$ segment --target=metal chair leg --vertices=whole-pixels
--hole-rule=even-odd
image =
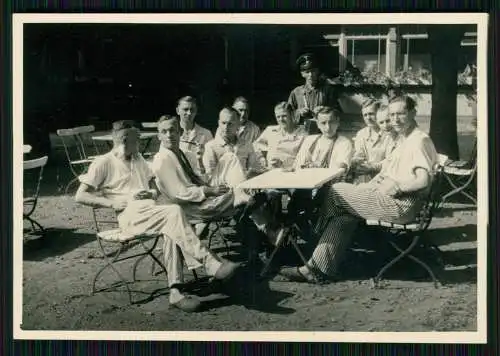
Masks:
[[[165,274],[166,277],[168,274],[166,268],[157,257],[156,255],[155,257],[154,250],[155,250],[161,236],[157,236],[159,237],[156,237],[151,247],[147,248],[143,242],[141,240],[141,244],[145,250],[147,249],[145,257],[150,256],[153,261],[153,263],[155,263],[160,266],[160,267]],[[135,275],[134,276],[134,281],[135,279]],[[135,273],[135,269],[134,272]]]
[[[35,231],[36,231],[38,227],[38,229],[42,234],[46,234],[44,233],[46,232],[43,226],[34,219],[29,216],[26,215],[22,217],[29,221],[32,227],[32,230]]]
[[[428,273],[431,277],[433,281],[435,288],[439,288],[438,287],[439,282],[435,276],[434,272],[432,270],[426,263],[419,259],[415,256],[409,253],[406,257],[417,263],[427,270]],[[401,253],[404,252],[401,248],[394,243],[390,242],[393,247]]]
[[[469,199],[476,205],[477,205],[477,199],[466,191],[465,189],[472,183],[474,176],[471,176],[466,182],[461,185],[455,183],[450,177],[445,175],[445,177],[450,185],[454,188],[453,189],[442,197],[442,201],[444,202],[450,197],[458,193],[460,193],[465,196]]]
[[[433,281],[435,288],[437,289],[439,285],[439,282],[431,268],[424,262],[419,259],[416,257],[410,254],[407,257],[409,258],[420,265],[427,270],[428,273],[431,277]]]
[[[104,258],[106,261],[106,265],[99,270],[94,277],[92,285],[92,290],[91,294],[93,295],[96,293],[105,291],[115,287],[124,286],[127,290],[128,295],[130,304],[133,304],[132,293],[125,278],[122,275],[116,268],[114,264],[123,251],[123,247],[119,249],[114,257],[110,260],[107,256],[101,241],[98,238],[98,243],[103,253]],[[107,288],[96,289],[96,283],[98,278],[106,268],[111,268],[117,275],[121,281],[117,285],[111,286]]]
[[[216,227],[215,228],[215,229],[209,232],[208,241],[208,247],[210,250],[213,237],[217,234],[221,234],[220,237],[225,246],[226,252],[225,256],[229,255],[230,250],[229,245],[225,238],[220,231],[221,231],[221,225],[219,222],[215,222]]]
[[[373,282],[375,286],[376,286],[381,279],[384,273],[395,264],[407,255],[409,254],[409,253],[415,246],[418,242],[419,238],[419,235],[414,235],[413,239],[411,243],[408,247],[392,260],[383,267],[373,279]],[[391,240],[390,242],[392,247],[393,245],[393,248],[395,244],[393,244]]]
[[[75,183],[78,182],[78,177],[76,177],[72,179],[67,185],[65,189],[65,195],[68,195],[69,188]]]

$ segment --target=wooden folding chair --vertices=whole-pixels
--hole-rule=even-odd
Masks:
[[[438,288],[439,282],[431,268],[423,261],[411,254],[416,246],[429,247],[440,253],[441,252],[435,244],[427,244],[421,241],[421,237],[425,234],[432,220],[434,213],[441,205],[442,201],[440,198],[439,189],[442,179],[444,165],[449,157],[439,154],[439,161],[436,165],[434,171],[434,176],[431,188],[421,209],[414,221],[406,224],[397,224],[389,222],[377,220],[366,220],[366,226],[376,226],[380,227],[388,238],[386,241],[399,253],[397,256],[383,266],[375,277],[370,280],[371,286],[376,289],[385,272],[403,258],[407,257],[425,269],[433,280],[435,288]],[[411,242],[406,248],[402,248],[398,243],[402,240],[402,236],[407,236],[406,242],[411,238]]]
[[[44,156],[40,158],[29,160],[23,162],[24,175],[23,190],[23,219],[29,221],[34,232],[38,229],[40,233],[44,234],[45,230],[42,225],[35,220],[31,216],[36,208],[39,194],[40,186],[43,176],[43,170],[48,160],[48,156]]]
[[[473,183],[477,175],[477,138],[470,157],[469,161],[452,161],[446,163],[443,169],[443,175],[446,180],[452,189],[442,197],[442,202],[445,203],[447,199],[456,194],[461,194],[471,200],[476,206],[477,202],[476,195],[469,190],[475,185]]]
[[[78,182],[78,177],[82,174],[86,172],[90,164],[99,153],[95,142],[91,139],[90,134],[95,131],[95,127],[91,125],[57,130],[57,135],[61,138],[70,169],[74,177],[67,185],[65,189],[65,194],[67,194],[69,189],[73,184]]]

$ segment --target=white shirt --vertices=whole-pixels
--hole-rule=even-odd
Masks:
[[[434,144],[428,135],[417,127],[403,140],[399,144],[394,150],[383,162],[381,171],[373,180],[375,181],[381,178],[388,178],[398,182],[411,180],[415,178],[415,169],[422,168],[428,171],[432,175],[434,166],[438,161],[438,156]]]
[[[205,150],[203,158],[203,162],[206,173],[208,177],[211,177],[223,155],[227,153],[232,153],[237,157],[242,168],[246,174],[251,170],[260,171],[262,169],[254,149],[252,143],[237,140],[235,144],[231,144],[227,142],[220,136],[216,135],[214,139],[205,144]]]
[[[92,187],[97,191],[101,192],[106,198],[117,201],[130,201],[135,193],[142,190],[149,190],[149,183],[154,176],[148,164],[140,154],[133,156],[129,162],[125,162],[116,157],[113,150],[103,155],[99,156],[91,163],[87,172],[79,177],[80,182],[88,185]]]
[[[192,129],[188,131],[186,130],[182,133],[180,140],[180,148],[185,152],[189,151],[194,152],[196,151],[196,144],[203,145],[213,139],[212,133],[207,129],[195,123]]]
[[[267,159],[268,163],[272,158],[277,158],[282,161],[285,168],[292,167],[295,161],[295,159],[302,143],[307,134],[303,126],[299,126],[292,133],[288,133],[282,129],[279,125],[274,125],[272,126],[268,126],[254,143],[254,147],[259,159],[263,157],[263,152],[267,152]]]
[[[354,147],[355,151],[354,156],[356,159],[370,162],[379,162],[389,155],[396,146],[396,142],[389,133],[377,132],[368,126],[358,131],[354,139]]]
[[[295,164],[295,169],[300,169],[302,165],[307,165],[312,163],[319,164],[326,156],[331,155],[326,168],[332,168],[345,166],[346,170],[349,168],[351,159],[354,151],[352,142],[344,136],[336,134],[338,135],[334,139],[327,138],[321,135],[310,135],[305,138],[299,150]]]
[[[156,183],[160,191],[169,203],[174,203],[179,204],[187,202],[200,202],[206,199],[202,186],[198,186],[191,182],[182,167],[177,156],[172,151],[161,146],[158,153],[154,157],[151,167],[156,179]],[[186,152],[184,153],[195,173],[197,173],[195,167],[192,166],[192,152]]]

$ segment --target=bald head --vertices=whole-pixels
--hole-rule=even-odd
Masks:
[[[225,107],[219,112],[218,130],[221,136],[226,139],[231,140],[237,136],[240,125],[240,121],[238,113],[235,109],[229,107]]]

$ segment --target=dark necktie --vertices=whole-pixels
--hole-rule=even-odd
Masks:
[[[188,177],[191,182],[192,183],[198,186],[202,186],[206,184],[205,183],[193,170],[187,159],[182,151],[180,151],[177,155],[178,158],[182,168]]]

